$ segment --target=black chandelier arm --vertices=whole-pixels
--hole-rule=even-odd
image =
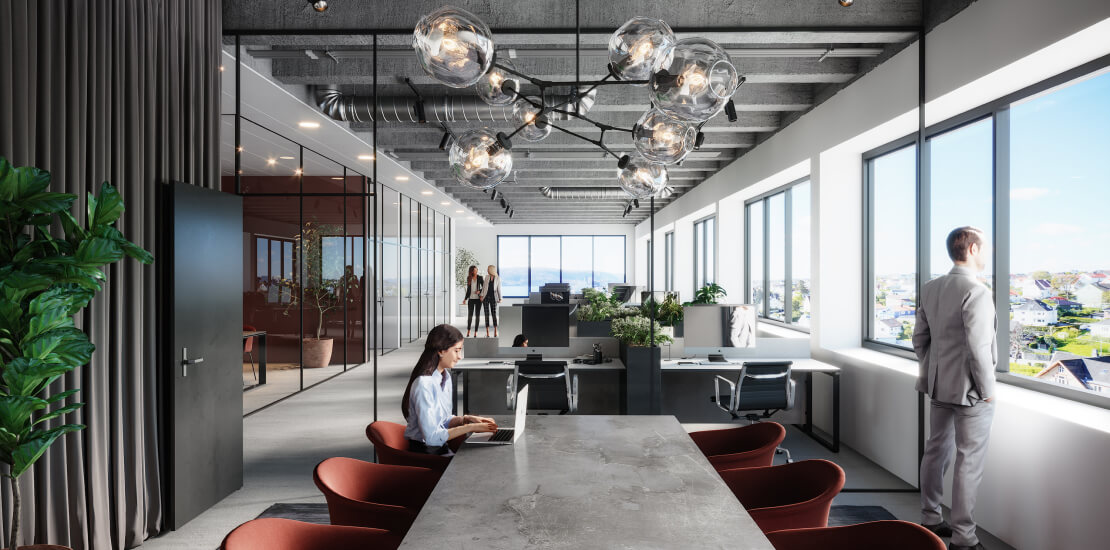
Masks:
[[[551,109],[551,112],[554,112],[578,119],[589,123],[603,131],[617,131],[621,132],[632,133],[634,129],[628,128],[623,128],[614,126],[596,121],[584,115],[579,114],[575,112],[559,109]]]
[[[606,146],[601,140],[595,140],[567,129],[561,127],[554,124],[549,123],[550,126],[555,129],[597,146],[613,157],[619,159],[620,157]]]
[[[616,81],[610,80],[608,76],[601,80],[596,80],[584,81],[580,80],[572,81],[552,81],[536,78],[501,64],[495,62],[493,66],[505,72],[526,80],[532,84],[543,89],[562,86],[569,86],[581,88],[587,86],[595,87],[605,85],[638,85],[649,84],[651,80],[620,80]]]

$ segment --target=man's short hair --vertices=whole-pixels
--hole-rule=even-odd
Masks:
[[[950,258],[955,262],[967,261],[967,256],[969,248],[973,244],[978,245],[981,249],[983,245],[983,231],[973,226],[964,226],[955,229],[950,232],[946,240],[947,251]]]

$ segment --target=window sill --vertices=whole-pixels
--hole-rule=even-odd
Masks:
[[[918,376],[918,365],[916,361],[888,353],[863,347],[827,350],[821,349],[813,357],[826,362],[846,361],[854,364],[884,368],[914,377]]]

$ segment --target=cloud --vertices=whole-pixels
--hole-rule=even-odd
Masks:
[[[1078,225],[1048,222],[1039,224],[1034,228],[1035,232],[1051,236],[1062,236],[1076,234],[1082,232],[1082,228]]]
[[[1010,195],[1011,200],[1035,200],[1046,196],[1050,194],[1050,190],[1045,188],[1015,188],[1011,190]]]

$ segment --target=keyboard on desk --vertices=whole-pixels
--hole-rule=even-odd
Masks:
[[[488,441],[508,441],[512,440],[514,433],[514,429],[498,429],[494,434]]]

